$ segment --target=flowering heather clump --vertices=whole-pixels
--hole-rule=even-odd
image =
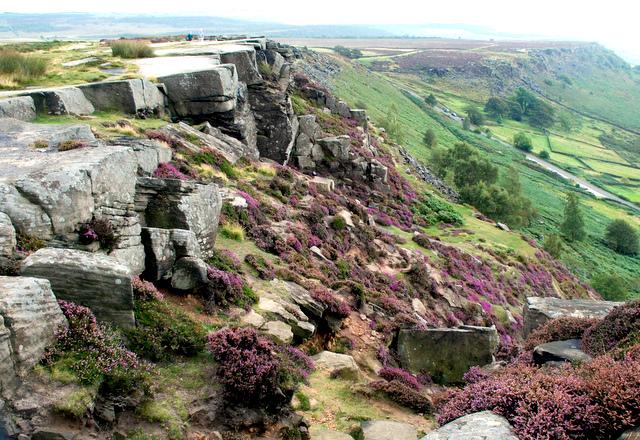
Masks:
[[[66,301],[58,301],[60,307],[68,322],[68,327],[63,327],[57,332],[55,345],[49,349],[45,355],[45,360],[50,366],[59,361],[71,369],[83,384],[100,384],[104,392],[119,395],[125,395],[136,389],[147,390],[148,385],[147,381],[148,367],[140,362],[135,354],[125,348],[117,337],[109,329],[98,324],[95,317],[88,308]]]
[[[348,317],[351,311],[351,308],[346,302],[338,300],[330,291],[321,287],[316,287],[310,291],[312,297],[325,305],[330,313],[339,317],[343,318]]]
[[[490,377],[488,373],[483,370],[478,366],[472,366],[463,376],[464,382],[468,384],[472,384],[480,382]]]
[[[164,299],[164,296],[158,290],[153,283],[143,280],[139,276],[134,276],[131,280],[134,296],[138,300],[144,301],[147,300],[156,300],[160,301]]]
[[[245,262],[255,269],[258,273],[259,278],[265,280],[273,280],[275,277],[275,269],[271,262],[260,256],[252,254],[245,255]]]
[[[395,380],[402,383],[407,386],[417,391],[421,391],[422,387],[415,375],[403,369],[399,368],[383,367],[378,373],[378,375],[387,381],[393,381]]]
[[[524,346],[525,350],[531,350],[537,346],[548,342],[572,339],[581,339],[585,331],[590,327],[600,321],[599,319],[571,317],[560,317],[547,322],[532,332],[526,339]]]
[[[153,177],[164,179],[168,179],[187,180],[190,178],[189,177],[176,168],[174,164],[168,163],[162,163],[158,165],[158,168],[153,172]]]
[[[271,409],[287,402],[301,381],[305,380],[313,368],[313,362],[301,351],[292,347],[281,347],[265,337],[260,336],[254,328],[230,328],[209,334],[207,346],[218,363],[216,374],[223,386],[228,399],[238,403]]]
[[[145,135],[150,139],[157,140],[163,142],[172,147],[176,148],[176,140],[172,136],[167,133],[163,131],[150,129],[145,131]]]
[[[207,271],[207,276],[209,281],[205,289],[207,296],[208,306],[209,310],[214,305],[225,307],[230,304],[234,304],[243,307],[247,307],[252,303],[256,302],[257,298],[252,290],[244,281],[240,275],[222,270],[214,267],[209,267]]]
[[[622,349],[634,344],[632,339],[637,340],[640,330],[640,300],[636,300],[615,308],[602,320],[585,331],[583,339],[583,346],[585,351],[593,355],[603,354],[618,349]]]
[[[432,407],[431,401],[413,388],[397,380],[388,381],[384,380],[370,383],[370,386],[373,390],[381,393],[391,400],[401,405],[412,409],[421,413],[428,413],[431,411]]]
[[[89,227],[80,231],[80,242],[83,244],[89,244],[94,242],[98,240],[99,238],[97,234],[94,230]]]

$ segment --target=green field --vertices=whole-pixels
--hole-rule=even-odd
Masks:
[[[434,93],[440,102],[456,112],[461,112],[469,104],[479,105],[477,101],[466,100],[464,96],[456,96],[451,90],[443,91],[412,76],[369,72],[362,67],[341,61],[341,71],[333,79],[334,90],[342,98],[353,104],[360,101],[367,102],[369,115],[374,123],[381,123],[393,103],[398,109],[406,140],[402,143],[416,156],[427,163],[430,159],[430,151],[422,144],[422,134],[428,127],[437,132],[440,145],[448,147],[460,141],[465,141],[477,147],[497,165],[503,169],[510,165],[515,166],[519,173],[525,195],[531,199],[538,213],[537,219],[521,232],[541,243],[546,235],[557,232],[561,221],[566,191],[576,190],[573,186],[564,181],[530,166],[522,153],[495,140],[463,130],[460,126],[442,115],[414,104],[402,91],[408,89],[421,96]],[[587,281],[598,272],[617,273],[630,280],[640,278],[640,259],[617,254],[605,246],[602,241],[606,226],[613,218],[623,218],[640,228],[640,217],[616,205],[602,200],[598,200],[579,192],[583,204],[587,238],[582,242],[569,245],[560,259],[583,280]],[[522,124],[510,122],[501,126],[489,126],[495,136],[509,141],[515,132],[525,130],[531,132],[537,149],[545,148],[546,136]],[[587,174],[588,168],[576,157],[551,153],[551,158],[554,162],[577,168]],[[580,135],[593,141],[594,129],[588,122],[583,124]],[[586,150],[614,157],[616,153],[610,150],[591,147]],[[624,190],[616,193],[628,195],[631,190],[626,187],[619,187]],[[616,167],[621,165],[607,164]],[[572,137],[579,138],[572,133]],[[628,171],[628,167],[621,167]]]
[[[582,159],[589,167],[598,172],[603,173],[610,174],[619,177],[637,180],[640,180],[640,169],[622,165],[618,164],[589,159]]]

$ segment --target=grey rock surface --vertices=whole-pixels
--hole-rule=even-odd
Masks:
[[[353,437],[345,433],[331,430],[324,430],[320,431],[316,431],[311,434],[311,440],[353,440]]]
[[[248,85],[258,84],[263,81],[258,69],[256,59],[256,51],[252,48],[248,48],[245,50],[223,51],[220,55],[220,59],[222,63],[235,65],[237,71],[238,79]]]
[[[0,373],[0,389],[10,389],[14,385],[15,375],[23,375],[42,359],[46,348],[55,341],[55,331],[61,326],[67,323],[47,280],[27,277],[8,277],[0,276]]]
[[[614,307],[624,304],[618,302],[578,299],[565,299],[546,297],[528,297],[524,306],[524,333],[525,337],[538,327],[550,320],[560,317],[599,318],[604,318]]]
[[[582,350],[582,341],[579,339],[569,339],[571,340],[558,341],[554,341],[536,346],[533,351],[533,359],[535,363],[541,365],[550,362],[565,362],[576,363],[587,362],[591,360],[591,356],[586,353]]]
[[[15,230],[8,215],[0,211],[0,257],[7,257],[12,255],[17,244]]]
[[[261,328],[264,332],[273,337],[279,342],[285,344],[290,344],[293,340],[293,333],[291,327],[287,324],[281,321],[267,321]]]
[[[0,100],[0,118],[12,118],[24,121],[31,121],[36,118],[36,111],[35,104],[32,98],[27,96],[22,96],[18,97],[13,97]]]
[[[133,295],[131,283],[131,269],[114,258],[106,255],[69,249],[63,249],[43,248],[27,257],[23,262],[21,268],[22,275],[49,280],[53,291],[57,298],[72,301],[90,308],[99,320],[105,321],[123,327],[133,327],[135,324],[133,312]]]
[[[189,291],[205,285],[208,281],[207,272],[208,266],[204,261],[199,258],[191,257],[183,257],[178,260],[174,266],[173,270],[173,274],[171,278],[171,286],[175,289],[185,291]]]
[[[164,98],[156,85],[145,79],[130,79],[125,80],[98,82],[79,86],[80,89],[89,102],[94,106],[95,110],[102,111],[120,111],[129,114],[144,114],[142,115],[162,113],[164,106]]]
[[[360,369],[352,356],[328,351],[322,351],[312,357],[317,367],[319,368],[328,370],[344,378],[357,379],[360,375]]]
[[[414,427],[406,423],[384,420],[374,420],[372,421],[366,421],[361,423],[362,432],[363,436],[363,440],[417,440],[417,432]]]
[[[142,229],[142,242],[144,246],[146,259],[145,264],[145,278],[154,281],[171,278],[173,272],[173,268],[177,260],[183,257],[192,257],[201,258],[201,252],[195,233],[189,230],[177,229],[165,229],[146,227]]]
[[[489,411],[483,411],[461,417],[429,433],[420,440],[518,440],[509,423],[505,418],[497,415]]]
[[[441,383],[456,383],[462,381],[462,376],[473,366],[490,364],[493,360],[493,356],[498,344],[498,335],[495,327],[483,327],[463,326],[458,328],[442,328],[419,330],[400,330],[398,335],[397,350],[400,361],[403,367],[417,373],[422,370],[426,371],[433,377],[434,381]]]
[[[42,114],[61,115],[87,115],[92,114],[95,110],[94,106],[85,96],[81,89],[77,87],[65,87],[63,88],[53,89],[34,92],[29,95],[34,101],[37,112]]]

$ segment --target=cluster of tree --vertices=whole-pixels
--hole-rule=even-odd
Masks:
[[[433,129],[429,128],[425,133],[423,141],[428,148],[433,148],[437,146],[438,141],[437,136]]]
[[[492,97],[486,102],[484,110],[490,116],[500,122],[505,118],[509,118],[518,121],[527,121],[533,126],[543,128],[547,128],[554,124],[555,110],[549,105],[536,97],[531,92],[521,87],[510,97],[505,99],[497,97]]]
[[[460,143],[449,149],[434,149],[432,153],[432,162],[435,172],[454,184],[458,190],[462,201],[473,205],[482,213],[495,220],[504,222],[514,227],[528,225],[535,214],[530,201],[522,195],[522,190],[517,171],[510,167],[505,175],[499,177],[498,168],[488,160],[480,156],[477,150],[464,143]]]
[[[517,148],[524,151],[530,152],[533,147],[532,143],[531,138],[522,132],[519,132],[514,135],[513,145]]]
[[[339,45],[333,48],[334,51],[339,54],[348,58],[353,59],[361,58],[363,55],[361,50],[349,48]]]
[[[433,107],[438,104],[437,98],[432,94],[429,94],[425,99],[425,103],[431,107]]]

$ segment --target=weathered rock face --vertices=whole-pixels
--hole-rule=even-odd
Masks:
[[[254,49],[247,48],[247,50],[224,52],[220,53],[220,59],[222,63],[235,65],[237,71],[238,79],[248,85],[248,86],[261,83],[263,81],[258,69],[256,59],[256,53]]]
[[[361,427],[362,428],[363,440],[417,440],[417,432],[415,428],[406,423],[385,420],[383,421],[370,421],[362,422]]]
[[[142,239],[145,249],[145,257],[146,255],[144,277],[148,280],[154,281],[171,278],[174,266],[179,259],[183,257],[193,257],[200,258],[201,254],[200,248],[195,233],[191,231],[180,229],[163,229],[147,227],[142,229]]]
[[[135,325],[133,310],[133,295],[131,283],[131,269],[111,256],[69,249],[63,249],[43,248],[32,254],[23,261],[21,268],[22,275],[45,279],[49,281],[57,298],[72,301],[89,307],[94,313],[98,319],[123,327],[131,327]]]
[[[36,110],[34,102],[32,98],[27,96],[20,97],[14,97],[0,100],[0,118],[12,118],[24,121],[30,121],[36,118]]]
[[[136,198],[136,209],[140,214],[144,226],[165,229],[183,229],[192,231],[197,238],[203,258],[207,258],[211,256],[215,241],[222,202],[217,185],[213,184],[206,185],[193,182],[170,179],[142,178],[138,179]]]
[[[483,411],[461,417],[429,433],[420,440],[492,440],[518,440],[509,423],[505,418],[497,415],[489,411]]]
[[[207,119],[219,128],[223,132],[238,139],[250,148],[257,152],[257,129],[255,117],[249,101],[249,92],[245,83],[239,81],[236,95],[235,106],[231,111],[217,113],[210,115]]]
[[[591,357],[582,350],[582,341],[579,339],[572,339],[570,340],[549,342],[535,347],[533,351],[533,359],[536,364],[541,365],[550,362],[563,362],[578,363],[590,361]]]
[[[61,115],[89,115],[95,111],[93,104],[86,98],[81,89],[74,87],[66,87],[64,88],[54,89],[31,93],[30,95],[34,102],[37,112],[42,114]]]
[[[8,387],[13,379],[12,371],[16,374],[23,374],[41,360],[46,347],[54,341],[54,334],[58,327],[66,323],[65,319],[47,280],[34,278],[20,277],[0,277],[0,369],[3,373],[0,377],[0,389]]]
[[[491,364],[498,342],[498,335],[495,327],[485,327],[463,326],[458,328],[448,328],[417,330],[400,330],[397,342],[397,350],[402,366],[417,373],[421,370],[427,371],[439,383],[458,383],[471,366]]]
[[[88,125],[79,124],[71,125],[58,125],[36,124],[28,123],[15,119],[10,118],[0,119],[0,148],[7,156],[2,159],[6,160],[10,158],[8,155],[19,149],[22,156],[30,151],[25,151],[25,147],[32,147],[36,141],[46,141],[49,148],[56,148],[60,143],[71,140],[91,142],[95,141],[95,137]],[[37,158],[42,156],[31,154],[30,157],[35,164]],[[38,151],[31,151],[31,153],[38,153]],[[49,151],[47,148],[39,149]]]
[[[528,297],[524,307],[524,333],[525,337],[538,327],[550,320],[560,317],[604,318],[614,307],[624,304],[616,302],[577,299],[573,300],[545,297]]]
[[[179,117],[194,117],[210,115],[221,112],[231,111],[235,106],[238,87],[238,78],[235,66],[231,64],[224,64],[211,69],[160,77],[159,82],[163,83],[169,100],[169,104],[175,114]]]
[[[173,273],[171,279],[171,286],[175,289],[183,291],[190,291],[205,285],[208,280],[207,272],[208,270],[208,266],[202,259],[195,257],[185,257],[178,259],[173,268]]]
[[[324,351],[313,356],[313,360],[318,368],[326,369],[341,377],[354,380],[360,377],[360,369],[352,356],[326,351]]]
[[[329,430],[325,430],[321,431],[318,431],[311,434],[311,440],[353,440],[353,437],[345,433]]]
[[[293,340],[293,333],[291,327],[287,324],[281,321],[269,321],[262,326],[262,330],[267,334],[271,336],[281,343],[286,344],[290,344]]]
[[[8,215],[0,212],[0,257],[6,257],[11,256],[14,250],[17,243],[16,238],[15,230]]]
[[[129,79],[131,80],[110,81],[86,84],[79,87],[88,101],[94,106],[95,110],[102,111],[120,111],[128,114],[139,115],[145,115],[161,113],[164,108],[164,97],[156,85],[145,79]]]

